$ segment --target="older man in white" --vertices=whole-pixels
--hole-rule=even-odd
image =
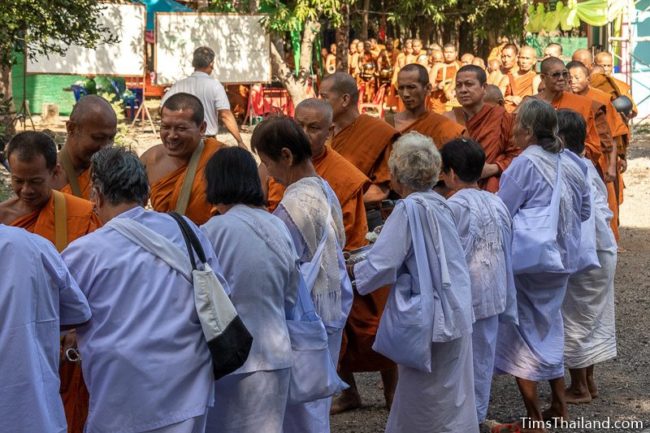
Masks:
[[[170,216],[143,209],[149,192],[145,170],[136,155],[121,148],[103,149],[93,156],[91,167],[94,201],[99,217],[106,225],[101,229],[71,244],[63,253],[63,257],[89,301],[94,318],[88,325],[77,329],[79,349],[84,360],[83,371],[90,395],[90,408],[85,433],[137,433],[141,432],[172,433],[200,433],[204,432],[207,409],[213,403],[214,381],[210,355],[196,311],[192,284],[180,273],[121,233],[111,227],[117,222],[141,224],[185,251],[186,245],[178,225]],[[188,221],[203,246],[209,264],[226,287],[209,242],[198,228]]]

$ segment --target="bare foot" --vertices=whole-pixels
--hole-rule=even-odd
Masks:
[[[546,410],[542,412],[542,417],[544,421],[548,421],[557,418],[568,420],[568,413],[566,409],[561,410],[557,408],[555,408],[551,406],[551,407]]]
[[[586,390],[581,390],[575,389],[571,387],[565,388],[565,402],[569,404],[586,404],[591,402],[592,398],[589,391],[585,389]]]
[[[589,393],[592,399],[594,399],[598,398],[598,389],[596,384],[593,378],[593,376],[587,376],[587,382]]]
[[[345,390],[342,394],[333,400],[330,411],[330,415],[334,415],[348,411],[357,409],[361,407],[361,400],[359,394],[356,392],[345,392]]]

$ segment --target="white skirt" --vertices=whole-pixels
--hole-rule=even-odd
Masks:
[[[188,419],[179,423],[174,424],[153,430],[149,430],[143,433],[205,433],[207,413],[206,414]]]
[[[226,376],[215,383],[215,406],[209,409],[206,433],[282,433],[282,428],[287,402],[290,374],[290,368],[276,370],[264,371],[242,374],[235,374]]]
[[[432,344],[432,372],[428,373],[418,370],[398,365],[398,382],[385,433],[479,433],[474,393],[472,346],[471,334],[449,342]]]
[[[475,396],[477,409],[477,415],[479,423],[485,421],[489,404],[491,387],[493,376],[495,355],[497,336],[499,325],[499,316],[495,315],[482,319],[478,320],[473,324],[472,343],[473,355],[474,377]]]
[[[563,305],[563,310],[565,338],[565,363],[568,368],[584,368],[616,357],[617,352],[616,346],[614,291],[614,277],[616,268],[617,256],[616,252],[598,251],[598,257],[602,267],[573,275],[570,279]]]

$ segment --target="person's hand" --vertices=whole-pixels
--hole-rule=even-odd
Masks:
[[[62,338],[61,345],[61,362],[67,361],[66,352],[70,349],[77,349],[77,343],[76,334],[75,330],[71,330]]]
[[[620,173],[624,173],[627,169],[627,160],[619,157],[618,160],[618,168]]]
[[[484,179],[498,174],[499,172],[499,167],[497,164],[493,164],[485,163],[482,171],[481,178],[482,179]]]
[[[237,146],[246,150],[249,150],[245,143],[244,144],[243,140],[242,140],[237,142]]]

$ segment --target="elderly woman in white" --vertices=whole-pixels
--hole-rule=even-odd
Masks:
[[[365,260],[357,264],[351,269],[358,292],[363,295],[388,284],[393,284],[387,305],[382,317],[374,349],[398,363],[399,378],[386,429],[388,433],[479,432],[474,393],[471,334],[473,321],[470,280],[466,262],[451,210],[443,198],[431,190],[438,179],[441,163],[440,154],[430,138],[414,132],[403,136],[396,142],[389,160],[392,188],[405,199],[399,201]]]

